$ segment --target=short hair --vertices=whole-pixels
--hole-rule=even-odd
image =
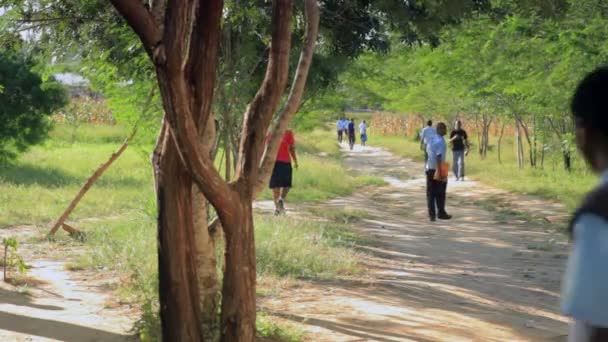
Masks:
[[[572,114],[577,125],[593,129],[603,137],[608,139],[608,66],[602,66],[587,74],[577,87],[571,102],[571,108]]]
[[[427,122],[427,126],[432,126],[433,124],[432,120],[428,120]]]

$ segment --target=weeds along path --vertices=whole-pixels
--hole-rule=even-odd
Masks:
[[[262,300],[261,306],[271,314],[299,324],[308,332],[312,341],[565,341],[568,320],[559,314],[559,289],[567,253],[567,240],[557,232],[557,225],[565,216],[563,206],[495,190],[475,182],[450,182],[448,186],[448,210],[455,218],[451,221],[430,223],[427,216],[422,164],[398,158],[382,150],[370,147],[358,147],[353,151],[345,151],[345,161],[352,172],[384,177],[391,185],[358,193],[350,197],[330,201],[324,206],[339,208],[346,206],[366,213],[366,217],[352,226],[373,242],[358,247],[363,253],[364,273],[360,278],[325,281],[308,280]]]
[[[55,243],[34,241],[47,232],[32,226],[14,226],[0,230],[0,239],[9,236],[17,236],[22,243],[18,251],[30,267],[24,279],[19,279],[16,286],[0,281],[0,341],[41,341],[116,342],[134,341],[131,331],[134,322],[138,316],[138,312],[134,309],[118,303],[113,290],[111,275],[92,271],[67,271],[65,261],[59,260],[68,251],[73,252],[74,247],[63,247]]]

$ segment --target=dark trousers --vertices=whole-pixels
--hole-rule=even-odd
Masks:
[[[434,218],[438,215],[445,215],[446,213],[445,206],[446,198],[447,182],[438,181],[434,179],[435,170],[427,170],[426,173],[427,185],[427,202],[429,214],[429,217]]]

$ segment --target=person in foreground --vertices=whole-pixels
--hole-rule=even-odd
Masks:
[[[600,183],[587,197],[573,215],[569,228],[572,246],[562,286],[561,304],[563,313],[573,319],[570,329],[569,342],[608,341],[608,135],[608,67],[602,67],[587,75],[578,86],[571,102],[571,110],[574,117],[576,141],[578,147],[593,171],[600,175]]]
[[[428,120],[427,122],[427,126],[422,129],[420,133],[420,140],[421,144],[420,147],[422,151],[424,151],[425,164],[428,160],[428,158],[427,147],[428,145],[432,139],[436,134],[436,129],[432,126],[433,124],[432,120]]]
[[[464,181],[464,172],[465,156],[468,155],[469,146],[467,133],[462,127],[462,123],[459,119],[455,123],[455,127],[452,131],[450,135],[450,141],[452,144],[453,166],[453,172],[457,181],[459,180]]]
[[[293,132],[291,130],[287,130],[284,134],[277,155],[269,186],[273,193],[273,197],[275,206],[275,216],[285,212],[285,207],[284,202],[292,186],[292,166],[291,162],[293,158],[294,168],[298,169],[298,163],[295,146],[295,140]],[[267,144],[270,139],[270,134],[267,138]]]
[[[447,169],[444,164],[445,164],[447,148],[444,137],[447,133],[447,126],[441,122],[437,124],[436,135],[428,140],[427,147],[426,177],[428,210],[430,220],[435,222],[436,218],[447,220],[453,218],[445,211],[447,184]]]

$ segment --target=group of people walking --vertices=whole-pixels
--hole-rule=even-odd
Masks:
[[[344,136],[347,136],[350,149],[353,150],[356,140],[356,127],[355,120],[353,119],[340,118],[336,123],[337,135],[338,142],[341,144],[344,140]],[[368,139],[367,132],[368,127],[367,123],[364,119],[359,125],[359,134],[362,146],[365,146]]]

